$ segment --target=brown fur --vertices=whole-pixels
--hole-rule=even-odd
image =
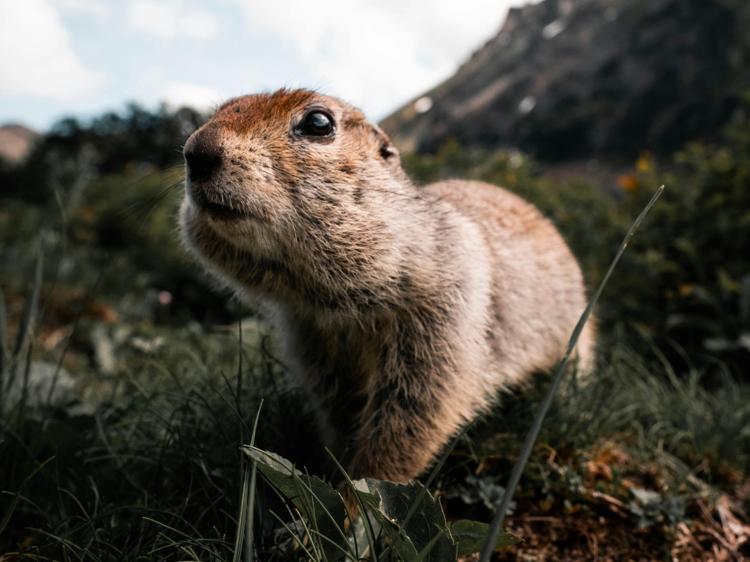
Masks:
[[[260,303],[278,329],[293,379],[308,392],[327,443],[346,459],[352,476],[407,481],[421,473],[456,431],[489,405],[499,390],[528,379],[532,371],[549,369],[562,355],[569,336],[586,303],[580,268],[557,231],[534,207],[501,188],[473,181],[447,181],[421,187],[412,184],[401,169],[398,154],[382,131],[367,121],[361,112],[342,101],[305,90],[281,91],[232,99],[186,142],[186,151],[204,142],[222,153],[222,166],[207,182],[188,184],[179,219],[185,242],[206,267],[242,297]],[[331,138],[299,138],[293,131],[303,112],[313,106],[324,108],[335,118],[336,132]],[[584,368],[591,364],[594,341],[592,328],[585,329],[578,348]],[[232,210],[231,216],[217,215],[196,204],[206,200]]]

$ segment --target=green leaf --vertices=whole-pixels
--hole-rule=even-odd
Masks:
[[[397,519],[395,514],[388,512],[381,491],[388,483],[371,479],[357,481],[358,488],[356,492],[368,511],[368,515],[375,525],[380,526],[377,530],[385,539],[385,547],[390,547],[397,555],[397,560],[404,562],[417,562],[419,554],[417,547]],[[372,490],[376,493],[368,493]]]
[[[286,498],[287,498],[309,523],[316,536],[309,537],[319,542],[321,549],[325,552],[325,560],[336,560],[340,558],[343,550],[348,550],[346,536],[342,528],[345,517],[344,503],[338,492],[328,483],[319,478],[302,473],[295,468],[291,462],[276,454],[251,446],[244,446],[240,449],[255,462],[262,475]]]
[[[407,536],[414,549],[415,560],[435,561],[454,560],[456,556],[456,547],[450,535],[444,513],[439,503],[421,484],[403,485],[390,482],[367,479],[369,490],[375,490],[380,497],[382,513],[397,527],[399,537]],[[418,504],[414,513],[404,527],[401,526],[418,497]],[[402,550],[407,550],[406,545],[401,548],[394,541],[394,547],[402,556]]]
[[[459,556],[468,555],[480,552],[485,540],[489,533],[489,525],[481,522],[468,520],[457,520],[450,525],[450,532],[457,546]],[[495,544],[494,549],[505,548],[515,543],[515,539],[510,535],[502,531],[499,535]]]

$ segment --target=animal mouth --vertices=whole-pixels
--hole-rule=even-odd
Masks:
[[[245,218],[250,218],[250,214],[239,205],[227,200],[223,197],[219,200],[214,197],[209,197],[205,190],[196,186],[191,182],[188,187],[190,193],[190,197],[195,204],[197,208],[211,217],[220,220],[235,220]]]
[[[209,201],[205,201],[198,204],[201,209],[214,218],[222,220],[234,220],[244,218],[249,218],[248,214],[229,205],[216,203]]]

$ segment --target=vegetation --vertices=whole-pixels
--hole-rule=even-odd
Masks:
[[[180,249],[174,225],[180,178],[178,146],[187,130],[172,127],[178,116],[164,112],[146,116],[131,108],[124,115],[56,127],[22,168],[0,168],[4,189],[0,213],[0,349],[0,559],[103,560],[227,560],[253,553],[257,560],[358,559],[368,546],[372,560],[409,560],[434,538],[434,561],[444,552],[479,550],[471,540],[486,529],[468,521],[489,522],[549,378],[541,374],[530,386],[499,397],[497,407],[463,433],[424,487],[403,489],[372,481],[360,498],[366,518],[347,535],[336,487],[344,477],[324,450],[304,409],[304,399],[286,386],[269,329],[247,309],[216,292]],[[436,156],[404,156],[405,165],[419,182],[455,175],[501,183],[538,204],[559,226],[582,260],[592,287],[601,279],[627,226],[659,183],[669,188],[630,247],[605,292],[597,314],[603,340],[597,373],[588,381],[565,379],[520,484],[496,560],[530,559],[739,559],[750,555],[750,372],[750,266],[743,250],[750,247],[750,121],[730,127],[719,146],[693,145],[663,164],[642,156],[617,194],[580,181],[555,183],[544,178],[542,165],[513,152],[479,153],[448,143]],[[32,163],[68,162],[66,173]],[[140,141],[124,145],[133,130],[145,131]],[[403,507],[416,505],[417,530]]]
[[[739,377],[750,378],[745,366],[750,363],[750,262],[747,258],[750,237],[750,119],[729,126],[721,145],[691,144],[661,167],[647,153],[641,156],[630,174],[620,179],[624,189],[613,195],[579,182],[560,183],[538,179],[539,165],[516,153],[499,152],[491,154],[467,151],[450,142],[434,157],[407,157],[406,165],[422,182],[452,176],[470,177],[509,187],[535,203],[556,223],[582,261],[592,288],[596,284],[633,216],[644,206],[657,186],[665,183],[668,187],[649,219],[649,226],[640,233],[624,257],[622,267],[611,281],[597,314],[608,335],[623,327],[634,342],[657,346],[684,370],[694,362],[698,367],[722,361]]]

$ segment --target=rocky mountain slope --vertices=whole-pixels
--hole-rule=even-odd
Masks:
[[[384,120],[383,125],[402,149],[431,152],[451,137],[466,145],[490,147],[515,146],[552,161],[594,156],[631,157],[641,150],[670,151],[695,138],[710,137],[737,112],[742,94],[750,88],[750,3],[746,0],[545,0],[541,3],[511,10],[501,30],[467,60],[451,78],[413,100]]]
[[[23,160],[29,152],[40,135],[36,132],[22,125],[14,124],[9,124],[0,126],[0,159],[4,159],[11,162],[17,162]]]

